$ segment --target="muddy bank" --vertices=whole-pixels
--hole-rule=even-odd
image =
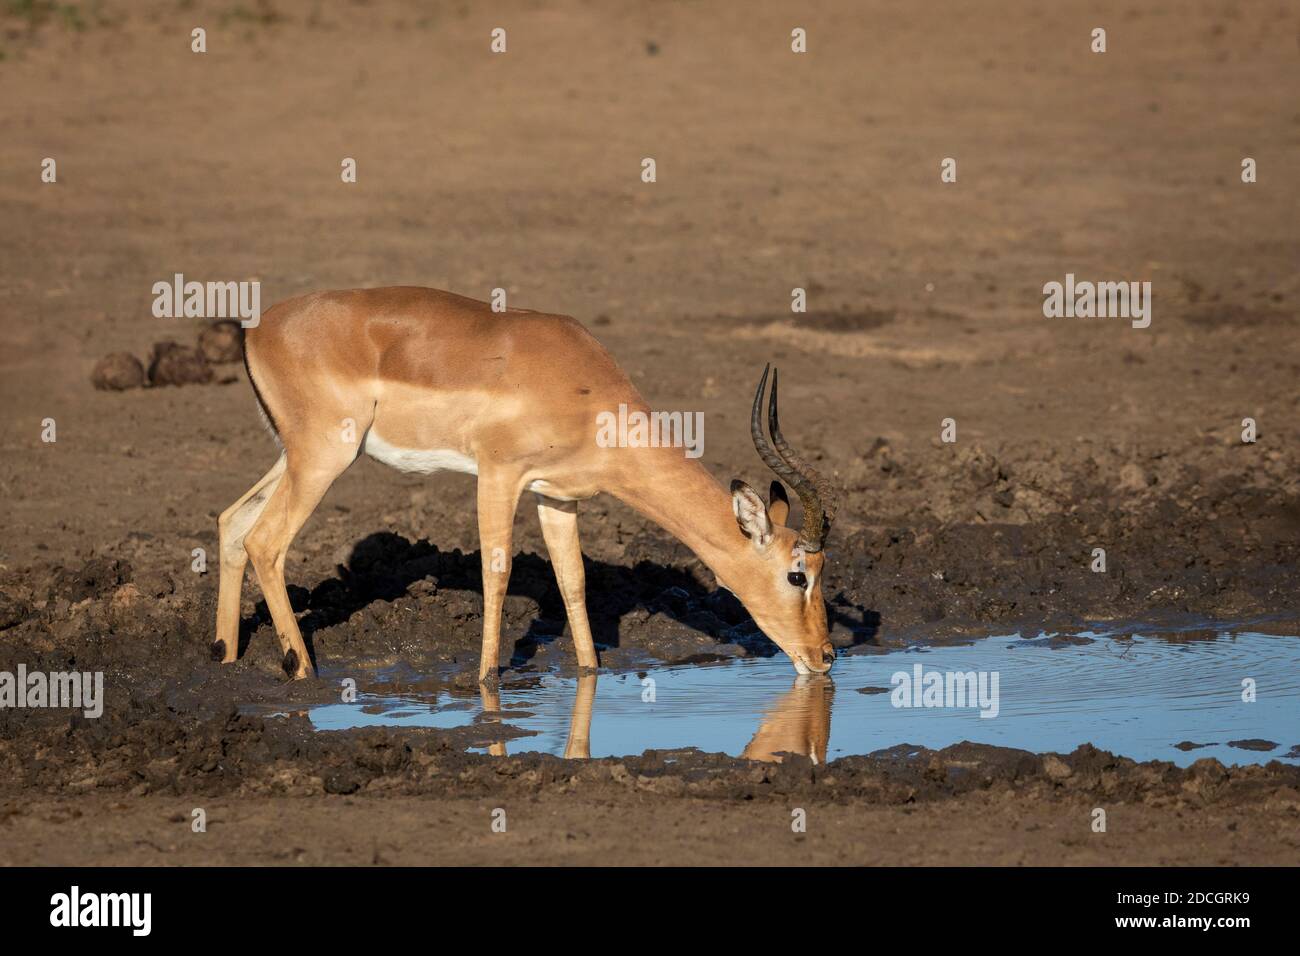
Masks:
[[[797,796],[821,802],[898,805],[958,799],[977,793],[1012,793],[1037,802],[1067,797],[1181,809],[1254,804],[1294,813],[1300,793],[1300,768],[1275,761],[1263,766],[1229,767],[1205,758],[1185,770],[1161,761],[1141,763],[1084,746],[1060,756],[969,744],[933,751],[904,744],[864,757],[846,757],[821,767],[800,756],[769,765],[685,750],[579,762],[542,755],[495,757],[464,753],[518,733],[486,720],[453,730],[370,729],[323,733],[312,730],[305,708],[339,700],[341,679],[351,676],[363,692],[381,682],[386,694],[443,692],[477,702],[477,599],[472,571],[479,559],[387,534],[366,539],[334,576],[294,593],[323,670],[320,679],[285,683],[264,609],[248,601],[246,657],[233,667],[212,663],[205,655],[213,608],[158,570],[137,570],[124,558],[95,558],[81,566],[7,575],[9,625],[1,633],[0,670],[105,672],[104,715],[96,720],[53,709],[0,709],[0,793],[167,795],[413,795],[444,798],[558,793],[600,796],[631,791],[657,797],[740,801]],[[658,564],[645,557],[627,567],[594,564],[589,587],[609,586],[616,598],[597,619],[613,634],[602,655],[605,670],[630,670],[651,659],[685,662],[774,652],[732,598],[702,589],[688,560],[676,565],[665,549]],[[508,624],[521,638],[501,682],[505,692],[537,670],[572,666],[544,562],[525,556],[515,567],[523,587],[511,599]],[[966,545],[986,531],[1006,536],[1013,530],[1049,537],[1054,521],[1037,526],[954,524],[948,533],[931,535],[921,554],[951,554],[946,567],[956,567],[964,548],[943,552],[944,541]],[[850,630],[849,653],[900,644],[943,631],[875,628]],[[1067,574],[1055,608],[1089,607],[1089,592],[1073,594]],[[631,539],[641,554],[656,553],[649,533]],[[922,562],[900,539],[891,546],[910,563]],[[285,716],[263,717],[239,712],[252,704]],[[868,596],[849,591],[839,605]],[[617,619],[608,607],[627,607]]]
[[[876,526],[849,533],[838,549],[838,583],[848,604],[882,609],[891,626],[929,625],[933,630],[1055,627],[1185,618],[1223,618],[1294,614],[1300,537],[1300,490],[1294,453],[1241,443],[1238,435],[1226,432],[1191,437],[1171,446],[1062,445],[1039,441],[999,446],[951,446],[898,452],[881,439],[850,465],[844,478],[856,511]]]
[[[294,796],[366,794],[447,797],[565,793],[592,799],[612,792],[643,791],[664,798],[699,797],[731,801],[799,797],[820,802],[895,805],[951,799],[978,792],[1013,792],[1032,800],[1071,796],[1176,809],[1265,805],[1290,812],[1300,809],[1300,768],[1274,761],[1262,766],[1228,767],[1206,758],[1185,769],[1160,761],[1138,763],[1085,745],[1068,754],[1041,754],[965,743],[934,752],[904,744],[863,757],[845,757],[820,767],[802,756],[761,764],[686,750],[580,762],[535,754],[495,757],[464,753],[462,747],[501,739],[497,725],[482,724],[453,731],[372,728],[334,733],[315,732],[303,715],[266,718],[229,713],[204,719],[181,713],[158,698],[135,700],[97,720],[65,716],[30,717],[30,712],[5,712],[0,754],[4,795],[118,792],[128,795],[218,796],[231,793]]]

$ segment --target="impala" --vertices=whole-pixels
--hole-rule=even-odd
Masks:
[[[785,526],[790,504],[781,482],[772,482],[768,504],[745,482],[733,480],[728,494],[700,463],[673,447],[604,447],[595,440],[597,416],[620,406],[649,413],[648,406],[609,353],[571,317],[516,310],[495,312],[485,303],[430,289],[401,287],[310,294],[274,306],[245,335],[245,363],[259,407],[283,452],[268,472],[219,517],[220,577],[214,659],[229,663],[237,659],[242,582],[248,560],[253,564],[279,639],[285,672],[292,678],[308,677],[312,665],[286,591],[284,572],[287,548],[329,488],[362,452],[406,472],[457,471],[477,475],[477,510],[483,578],[483,616],[479,681],[492,681],[498,675],[502,608],[510,571],[512,527],[519,497],[525,490],[536,494],[540,522],[582,669],[599,664],[586,612],[584,567],[578,533],[576,502],[606,491],[624,501],[685,543],[743,603],[759,627],[790,657],[799,673],[825,673],[834,660],[821,591],[825,540],[834,512],[828,485],[787,443],[779,429],[775,370],[767,410],[770,441],[764,436],[762,416],[768,369],[761,378],[750,418],[753,442],[762,460],[800,496],[805,519],[798,533]]]

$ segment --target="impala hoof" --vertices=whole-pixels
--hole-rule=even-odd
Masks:
[[[222,640],[215,640],[210,647],[210,659],[215,662],[224,662],[226,653],[225,642]]]
[[[291,679],[295,679],[301,676],[298,672],[299,668],[299,660],[296,651],[291,649],[287,653],[282,662],[282,668],[286,674]]]

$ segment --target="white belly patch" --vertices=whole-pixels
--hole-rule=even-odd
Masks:
[[[422,450],[401,448],[387,442],[372,429],[366,436],[364,451],[373,458],[400,471],[427,474],[439,471],[452,471],[474,475],[478,474],[477,463],[473,458],[453,450]]]
[[[560,501],[575,501],[580,499],[568,496],[543,479],[535,479],[529,483],[528,490],[542,496]]]

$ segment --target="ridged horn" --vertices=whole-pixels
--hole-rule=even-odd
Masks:
[[[770,364],[765,366],[755,397],[751,417],[751,436],[761,459],[778,477],[792,487],[801,500],[804,513],[803,526],[799,533],[799,543],[808,552],[821,551],[835,514],[832,491],[828,483],[793,450],[780,431],[778,409],[778,373]],[[769,371],[772,375],[772,387],[768,405],[768,425],[771,435],[771,444],[764,434],[762,423],[762,409]]]

